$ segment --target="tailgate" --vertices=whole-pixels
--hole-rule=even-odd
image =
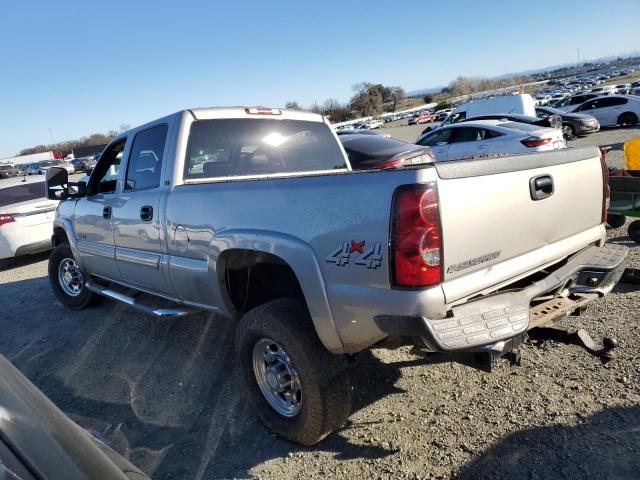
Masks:
[[[601,235],[602,190],[603,186],[600,156],[598,148],[584,148],[525,155],[434,164],[439,177],[438,186],[443,242],[444,290],[448,303],[543,267],[598,239]],[[536,200],[529,184],[537,178],[551,178],[554,192],[548,197]],[[466,285],[464,278],[473,273],[473,280]],[[500,263],[510,268],[499,268]]]

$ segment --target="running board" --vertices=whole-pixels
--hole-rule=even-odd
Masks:
[[[85,287],[92,292],[123,303],[144,313],[158,317],[182,317],[197,312],[196,309],[186,307],[172,308],[155,307],[150,305],[143,304],[135,298],[104,286],[91,282],[86,282]]]

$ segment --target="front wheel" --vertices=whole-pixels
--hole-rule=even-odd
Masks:
[[[289,298],[281,298],[256,307],[243,316],[236,330],[235,345],[241,371],[249,398],[265,426],[285,439],[305,445],[315,444],[341,426],[351,413],[352,399],[352,388],[346,358],[342,355],[334,355],[327,351],[317,336],[307,308],[303,302]]]
[[[48,270],[49,280],[53,291],[58,300],[64,305],[73,309],[82,309],[90,305],[96,296],[85,287],[86,277],[79,267],[76,262],[71,251],[70,246],[66,243],[61,243],[54,248],[49,259]]]
[[[636,221],[631,222],[628,228],[628,234],[631,239],[635,242],[640,244],[640,220],[636,220]]]

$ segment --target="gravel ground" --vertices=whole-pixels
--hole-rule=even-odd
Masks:
[[[99,430],[116,450],[157,479],[274,478],[441,478],[640,479],[640,393],[639,382],[640,348],[638,320],[640,297],[636,287],[620,284],[612,294],[593,303],[581,317],[572,317],[570,323],[584,325],[595,337],[612,336],[619,340],[618,359],[605,365],[578,347],[547,343],[544,348],[528,344],[522,347],[522,364],[518,368],[500,360],[491,374],[453,363],[439,363],[411,355],[406,347],[394,351],[376,350],[362,354],[353,373],[356,381],[354,414],[341,430],[313,448],[299,447],[275,437],[260,425],[241,391],[240,381],[231,353],[232,324],[224,319],[204,314],[184,319],[154,319],[106,301],[88,310],[72,313],[55,301],[48,284],[46,254],[23,259],[0,274],[0,293],[3,308],[0,318],[0,350],[71,417],[85,427]],[[615,145],[610,162],[622,165],[621,142],[639,136],[640,129],[607,130],[571,144]],[[640,267],[640,248],[629,241],[624,227],[609,231],[609,240],[632,247],[631,266]],[[413,139],[422,127],[385,127],[398,138]]]

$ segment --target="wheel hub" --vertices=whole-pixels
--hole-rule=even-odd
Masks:
[[[272,408],[285,417],[293,417],[299,413],[302,405],[302,392],[298,373],[284,348],[276,342],[267,338],[263,338],[257,341],[253,350],[253,368],[257,383],[264,397]]]
[[[66,258],[59,264],[58,273],[58,277],[59,283],[65,294],[74,297],[80,295],[84,285],[84,281],[82,273],[79,268],[74,259]]]

